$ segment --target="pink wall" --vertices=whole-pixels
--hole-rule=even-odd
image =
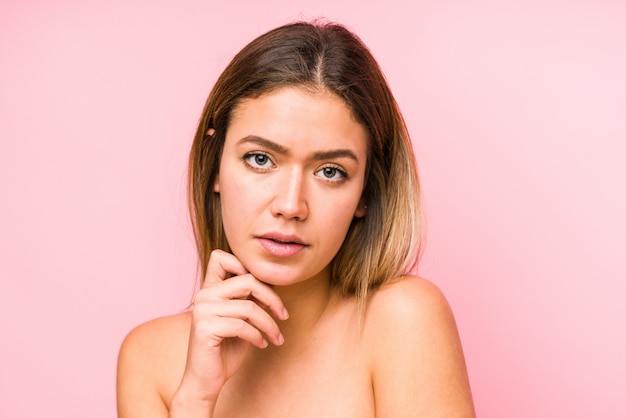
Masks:
[[[326,16],[352,26],[372,48],[396,93],[413,134],[425,190],[429,234],[421,273],[442,287],[455,309],[465,348],[478,411],[481,417],[626,417],[626,261],[625,251],[626,177],[626,3],[619,1],[401,1],[376,2],[323,0],[311,1],[232,2],[113,0],[96,2],[68,1],[1,1],[0,6],[0,295],[0,414],[4,417],[113,417],[116,351],[125,333],[137,323],[184,308],[191,294],[195,266],[191,236],[184,206],[185,160],[194,126],[209,88],[230,57],[251,38],[272,27],[300,17]]]

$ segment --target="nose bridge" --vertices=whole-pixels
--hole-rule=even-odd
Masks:
[[[281,215],[287,218],[293,218],[304,219],[308,214],[308,208],[306,198],[306,184],[303,172],[299,167],[295,166],[280,172],[281,179],[275,192],[274,207],[274,211],[276,215]]]

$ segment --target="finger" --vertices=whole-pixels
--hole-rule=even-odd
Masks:
[[[211,254],[207,267],[207,269],[203,284],[203,288],[225,280],[229,273],[238,276],[248,273],[244,266],[241,263],[234,255],[221,250],[214,250]]]
[[[230,300],[226,301],[216,302],[211,305],[211,309],[216,316],[224,318],[236,318],[247,322],[267,336],[267,337],[274,345],[280,345],[284,342],[284,338],[277,324],[272,317],[255,302],[250,300]]]
[[[236,299],[252,299],[260,306],[264,308],[268,308],[276,318],[283,320],[287,319],[289,315],[282,301],[276,292],[266,284],[261,282],[250,274],[233,277],[230,279],[200,290],[196,295],[194,303],[212,302],[221,300]]]
[[[226,317],[214,317],[209,321],[203,321],[195,325],[196,332],[205,335],[212,335],[215,337],[214,342],[215,346],[220,345],[225,338],[239,338],[259,348],[264,348],[268,345],[267,341],[259,330],[247,322],[241,319]]]

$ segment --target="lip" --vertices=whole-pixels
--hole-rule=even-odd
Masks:
[[[288,234],[284,234],[276,232],[271,232],[255,237],[255,238],[264,249],[270,254],[276,257],[291,257],[303,251],[308,245],[301,238],[296,235]]]

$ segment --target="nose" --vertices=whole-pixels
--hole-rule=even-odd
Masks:
[[[282,217],[286,219],[305,220],[308,216],[309,210],[306,197],[306,185],[304,180],[304,176],[301,170],[294,168],[295,169],[285,171],[279,174],[279,181],[275,183],[274,197],[271,204],[272,214],[277,217]]]

